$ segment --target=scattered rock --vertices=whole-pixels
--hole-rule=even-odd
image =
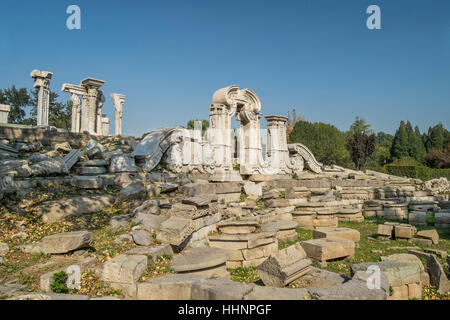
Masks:
[[[434,255],[430,255],[427,259],[427,270],[430,276],[430,284],[437,288],[439,292],[443,293],[446,292],[450,291],[450,281],[448,280],[442,267],[435,256]]]
[[[417,232],[417,235],[415,236],[422,238],[431,240],[434,243],[432,244],[437,244],[439,241],[439,236],[438,232],[434,229],[430,230],[424,230]]]
[[[44,237],[42,241],[42,248],[44,253],[58,254],[62,254],[70,252],[79,249],[87,247],[91,245],[93,241],[93,233],[86,231],[79,231],[75,232],[72,232],[56,234]]]
[[[51,223],[72,217],[95,213],[100,211],[112,205],[114,201],[114,196],[105,194],[99,195],[80,196],[76,197],[44,202],[37,207],[37,213],[41,215],[42,220],[46,223]]]
[[[144,246],[148,246],[153,242],[151,234],[147,231],[143,230],[134,230],[132,233],[133,240],[137,245]]]

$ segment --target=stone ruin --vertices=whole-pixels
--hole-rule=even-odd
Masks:
[[[210,126],[207,131],[206,138],[202,136],[201,128],[196,130],[190,130],[179,127],[156,130],[143,136],[141,141],[133,152],[136,160],[144,163],[143,167],[146,171],[150,172],[160,164],[175,173],[191,172],[206,173],[213,175],[216,181],[241,181],[241,175],[266,175],[289,174],[302,171],[305,167],[316,173],[322,172],[322,166],[307,147],[299,143],[287,145],[286,130],[287,117],[279,116],[266,116],[267,124],[267,141],[266,158],[262,151],[260,127],[261,113],[261,102],[255,93],[249,89],[241,89],[235,85],[217,90],[213,95],[209,118]],[[239,136],[239,145],[235,145],[232,135],[231,120],[234,115],[240,123]],[[238,149],[237,160],[233,156],[233,149]],[[234,171],[235,163],[239,164],[239,172]]]
[[[48,235],[36,242],[19,244],[19,249],[26,253],[45,253],[71,257],[81,255],[74,263],[83,271],[91,269],[106,283],[122,291],[126,299],[227,299],[248,300],[257,299],[407,299],[421,296],[423,285],[432,284],[444,292],[449,283],[435,255],[446,253],[429,247],[439,242],[439,234],[434,230],[418,230],[432,214],[437,227],[448,227],[450,223],[448,189],[442,190],[444,183],[428,183],[367,170],[363,172],[320,164],[306,147],[300,144],[286,144],[286,117],[268,116],[267,148],[263,151],[260,132],[261,104],[254,91],[231,86],[215,91],[210,108],[210,127],[204,136],[201,131],[174,127],[155,130],[139,138],[123,136],[107,137],[104,126],[108,123],[100,110],[105,100],[100,88],[104,81],[88,78],[78,85],[63,84],[63,91],[72,93],[73,111],[72,133],[50,133],[42,128],[24,129],[20,135],[16,129],[0,126],[0,198],[16,195],[26,196],[35,189],[49,187],[53,190],[66,186],[75,188],[80,193],[38,203],[32,209],[45,225],[91,215],[113,207],[122,209],[120,215],[111,216],[108,229],[119,234],[114,243],[131,243],[134,247],[99,263],[91,253],[81,252],[95,243],[93,233],[85,230]],[[425,251],[411,249],[408,254],[382,256],[381,261],[351,265],[352,279],[321,269],[332,261],[352,258],[360,247],[361,235],[356,229],[339,227],[339,222],[359,223],[370,216],[392,220],[378,226],[378,236],[367,241],[406,241],[428,247]],[[68,296],[51,294],[50,283],[56,269],[40,275],[40,293],[25,294],[20,286],[0,284],[0,294],[6,290],[10,299],[60,299]],[[168,255],[173,256],[169,267],[176,272],[149,279],[141,278],[151,262]],[[245,284],[232,281],[228,269],[255,267],[262,283]],[[382,270],[380,289],[368,290],[369,267],[375,265]],[[124,95],[111,94],[116,111],[116,133],[121,134],[121,120]],[[241,126],[238,142],[231,133],[231,118],[235,115]],[[312,231],[312,239],[299,241],[298,227]],[[10,251],[6,244],[0,244],[0,254]],[[427,271],[421,261],[416,256],[427,257]],[[71,298],[89,299],[83,294]]]

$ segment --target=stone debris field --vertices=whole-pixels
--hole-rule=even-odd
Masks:
[[[269,136],[275,141],[266,152],[272,155],[264,160],[258,138],[260,101],[253,91],[232,86],[216,91],[210,109],[210,122],[221,130],[226,130],[231,116],[237,114],[242,130],[257,130],[256,138],[245,139],[241,146],[241,159],[233,157],[235,146],[225,138],[195,136],[178,127],[154,130],[140,138],[122,135],[121,121],[124,95],[111,94],[116,110],[116,136],[108,136],[107,120],[100,117],[104,96],[99,89],[104,81],[87,77],[78,85],[65,84],[61,90],[71,93],[74,104],[72,133],[49,127],[45,100],[38,114],[40,127],[0,126],[0,299],[25,300],[88,300],[107,299],[168,300],[379,300],[448,299],[450,290],[449,271],[450,229],[450,184],[445,178],[430,182],[394,176],[368,170],[364,172],[320,164],[305,146],[286,144],[286,118],[279,116],[268,116]],[[52,74],[35,70],[32,74],[38,88],[47,88]],[[181,156],[187,152],[208,154],[205,148],[212,151],[204,162],[186,162]],[[224,161],[211,161],[219,153]]]

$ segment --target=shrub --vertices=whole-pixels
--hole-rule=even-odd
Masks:
[[[422,181],[426,181],[437,178],[444,177],[450,180],[450,169],[438,169],[430,168],[423,166],[387,165],[386,170],[388,174],[399,176],[405,176],[409,178],[421,179]]]
[[[60,271],[62,272],[55,273],[53,276],[53,282],[50,287],[53,292],[58,293],[68,293],[69,290],[66,283],[68,278],[68,274],[64,271]]]

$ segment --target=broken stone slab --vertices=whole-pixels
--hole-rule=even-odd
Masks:
[[[266,204],[269,208],[275,208],[284,207],[297,206],[301,204],[303,204],[307,202],[307,199],[305,198],[300,198],[298,199],[272,199],[267,201]]]
[[[193,197],[201,195],[210,194],[216,194],[216,185],[212,183],[189,183],[179,187],[179,191],[183,194],[188,197]]]
[[[425,252],[433,254],[438,256],[444,259],[447,258],[448,255],[446,251],[437,249],[425,248],[424,250]]]
[[[217,279],[207,279],[200,282],[196,282],[192,284],[191,293],[191,300],[243,300],[244,296],[250,292],[254,288],[250,285],[244,284],[226,279],[219,278]]]
[[[143,196],[145,195],[146,191],[144,184],[140,181],[136,181],[136,182],[131,183],[125,187],[120,190],[116,197],[116,203],[132,199],[138,199]]]
[[[275,242],[275,233],[261,232],[260,233],[244,234],[226,234],[208,237],[210,246],[218,248],[234,250],[249,249],[257,247],[262,245],[266,245]]]
[[[210,276],[205,274],[169,274],[143,282],[137,283],[137,300],[191,300],[191,289],[193,284],[204,280],[210,278]]]
[[[216,201],[217,201],[217,195],[209,194],[204,194],[206,195],[201,195],[184,199],[182,201],[183,204],[193,205],[199,207],[203,207],[209,205],[211,202]]]
[[[126,252],[125,253],[125,254],[130,255],[143,255],[150,256],[154,262],[155,261],[159,258],[159,257],[168,255],[172,256],[173,255],[173,251],[171,246],[167,244],[166,245],[162,245],[155,247],[140,247],[132,249]]]
[[[195,273],[206,274],[217,277],[221,277],[228,276],[228,272],[226,270],[226,262],[229,257],[227,251],[222,249],[205,247],[206,248],[193,248],[183,252],[183,253],[174,257],[171,266],[174,271],[178,273]]]
[[[394,254],[389,256],[385,256],[381,257],[381,261],[386,261],[401,262],[414,264],[418,266],[419,266],[421,274],[420,273],[421,282],[426,285],[430,284],[429,283],[429,277],[427,273],[425,272],[425,268],[423,264],[419,258],[416,255],[412,254],[407,254],[402,253],[398,254]]]
[[[72,186],[77,187],[83,189],[99,189],[103,188],[103,183],[102,179],[98,176],[73,176],[70,182]]]
[[[80,167],[76,169],[78,173],[79,174],[83,176],[93,176],[107,173],[108,172],[106,168],[104,167]]]
[[[142,246],[149,246],[153,241],[152,236],[148,231],[144,230],[134,230],[132,233],[133,240],[135,243],[136,244]]]
[[[352,280],[358,280],[363,281],[370,286],[372,285],[375,289],[375,286],[379,286],[379,288],[388,294],[390,290],[389,289],[389,279],[386,273],[382,272],[381,271],[380,278],[375,280],[374,275],[374,271],[372,270],[367,270],[365,271],[358,271],[353,275]]]
[[[47,161],[52,159],[50,157],[44,154],[38,153],[34,153],[29,157],[28,156],[27,161],[32,164],[35,163],[47,160]]]
[[[407,224],[399,224],[394,226],[394,234],[396,239],[412,239],[416,231],[416,228],[411,225]]]
[[[266,232],[275,232],[276,236],[279,241],[292,241],[297,239],[298,235],[296,231],[296,226],[297,228],[298,224],[296,221],[274,221],[268,223],[261,226],[261,231]]]
[[[25,160],[13,160],[7,159],[5,160],[0,160],[0,173],[5,173],[16,169],[17,168],[27,165],[28,165],[27,161]]]
[[[83,151],[75,149],[73,149],[69,151],[69,153],[64,156],[63,160],[65,164],[67,171],[71,171],[70,170],[78,161],[83,154]]]
[[[305,289],[301,288],[281,288],[261,286],[253,286],[253,290],[248,294],[244,296],[244,300],[267,300],[265,301],[274,300],[309,300],[310,298],[309,292]]]
[[[359,231],[354,229],[341,227],[342,228],[318,228],[313,231],[313,239],[318,239],[332,237],[336,237],[351,240],[357,243],[360,241],[360,233]]]
[[[275,254],[271,254],[264,262],[257,267],[258,272],[263,282],[266,286],[277,287],[284,287],[310,271],[310,267],[312,263],[311,260],[307,259],[307,255],[300,244],[296,242],[296,244],[288,247]]]
[[[52,201],[43,202],[43,203],[37,206],[36,211],[41,217],[44,223],[51,223],[72,217],[95,213],[100,211],[110,206],[114,203],[114,196],[105,194],[100,195],[96,195],[80,196]]]
[[[56,157],[49,160],[47,160],[36,163],[29,166],[31,170],[31,174],[35,176],[48,176],[53,175],[68,174],[68,169],[65,162],[62,158]]]
[[[366,281],[362,281],[354,279],[356,280],[351,280],[339,285],[326,288],[306,288],[309,293],[313,299],[322,300],[387,300],[387,295],[385,291],[381,289],[368,289]]]
[[[110,162],[108,160],[102,159],[92,159],[94,160],[89,160],[81,162],[78,163],[77,166],[82,167],[104,167],[109,166]]]
[[[392,225],[383,224],[379,224],[378,227],[377,234],[382,237],[389,239],[391,238],[393,234],[394,226]]]
[[[434,287],[438,289],[438,291],[442,293],[450,291],[450,282],[447,277],[442,267],[437,259],[434,255],[430,255],[427,259],[427,270],[430,276],[430,284],[434,286]]]
[[[345,276],[332,272],[314,267],[310,266],[310,271],[305,274],[296,280],[295,283],[299,287],[305,287],[326,288],[332,286],[339,285],[350,279]]]
[[[137,207],[133,212],[134,215],[145,214],[160,214],[160,211],[159,202],[154,200],[147,200],[143,202],[141,206]]]
[[[329,238],[314,239],[301,242],[301,245],[307,254],[308,257],[313,259],[318,262],[322,266],[326,266],[326,261],[329,260],[347,257],[353,257],[355,249],[355,242],[351,240],[341,238],[333,237],[327,237]]]
[[[1,150],[14,154],[18,154],[18,150],[3,143],[0,143],[0,150]]]
[[[74,251],[75,250],[87,247],[91,245],[93,241],[93,233],[86,231],[77,231],[75,232],[61,233],[47,236],[42,239],[42,248],[44,253],[51,254],[62,254]]]
[[[351,265],[352,275],[358,271],[368,271],[370,266],[378,266],[381,272],[383,272],[387,274],[389,281],[389,285],[393,287],[398,287],[406,284],[415,283],[419,283],[421,280],[421,272],[420,268],[418,264],[401,262],[393,261],[383,261],[379,262],[371,262],[356,264]]]
[[[139,223],[145,230],[150,231],[154,230],[157,231],[161,230],[161,224],[165,221],[169,219],[169,217],[167,216],[149,214],[141,213],[137,214],[133,220],[134,223]]]
[[[247,234],[255,232],[259,225],[257,221],[255,220],[233,220],[229,221],[224,221],[220,222],[217,224],[217,228],[221,233],[228,234]]]
[[[132,172],[137,172],[139,168],[135,165],[135,161],[134,157],[128,154],[120,154],[112,157],[109,169],[109,172],[113,173]]]
[[[428,239],[432,241],[434,245],[435,244],[438,244],[439,240],[439,236],[438,232],[434,229],[430,230],[422,230],[418,232],[417,232],[416,236],[420,238]]]
[[[121,254],[112,259],[105,262],[103,266],[102,278],[104,281],[117,283],[130,284],[135,284],[139,278],[140,278],[147,267],[147,256],[143,255],[133,255]]]
[[[109,224],[111,231],[115,232],[121,229],[128,229],[131,225],[131,215],[122,215],[118,216],[113,216],[110,220]]]
[[[195,226],[191,219],[187,219],[178,217],[171,217],[160,224],[160,232],[157,233],[157,240],[163,243],[168,243],[175,246],[180,246],[195,230]]]

